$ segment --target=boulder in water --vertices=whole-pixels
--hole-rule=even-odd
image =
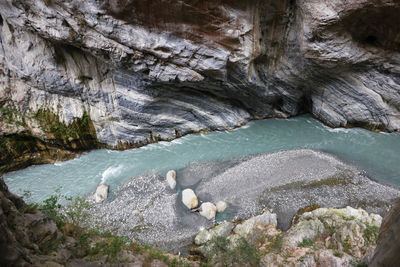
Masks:
[[[176,172],[173,170],[171,170],[167,172],[166,176],[166,180],[168,184],[171,189],[175,189],[176,185]]]
[[[218,212],[224,212],[227,207],[227,203],[223,201],[218,201],[216,204],[217,213]]]
[[[108,192],[109,186],[105,184],[100,184],[97,188],[95,194],[94,193],[95,201],[96,203],[100,203],[107,199],[108,195]]]
[[[215,205],[213,203],[209,202],[205,202],[204,204],[203,202],[199,209],[200,215],[207,218],[209,220],[214,219],[216,214],[217,209]]]
[[[190,209],[196,208],[198,204],[198,200],[197,197],[192,189],[186,189],[182,191],[182,201],[184,205]]]

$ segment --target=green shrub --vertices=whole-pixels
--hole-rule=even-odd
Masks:
[[[71,202],[65,208],[65,212],[67,216],[67,220],[71,223],[77,225],[87,220],[90,216],[88,212],[89,209],[93,206],[85,200],[85,199],[81,197],[78,197],[72,200],[72,198],[66,198]]]
[[[59,228],[65,224],[65,217],[61,212],[60,208],[61,209],[62,205],[60,203],[60,198],[61,200],[62,196],[60,193],[61,188],[57,188],[55,193],[48,198],[44,200],[41,204],[38,205],[38,209],[48,216],[48,217],[54,221]]]
[[[239,240],[237,246],[233,248],[230,247],[230,242],[228,239],[221,237],[217,237],[212,246],[209,252],[206,256],[210,259],[212,264],[216,264],[218,263],[224,266],[229,266],[235,264],[239,264],[239,266],[245,265],[254,266],[258,266],[260,262],[260,256],[258,251],[256,247],[249,243],[246,239],[242,238]]]
[[[314,241],[313,241],[310,239],[303,239],[302,242],[298,243],[298,247],[310,247],[314,245]]]
[[[344,254],[342,252],[338,251],[334,251],[333,255],[337,257],[342,258]]]
[[[369,243],[375,243],[378,237],[379,229],[379,227],[375,226],[367,225],[366,229],[364,230],[364,234],[365,240]]]

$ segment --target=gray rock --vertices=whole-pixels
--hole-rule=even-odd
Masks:
[[[400,93],[398,42],[400,4],[397,0],[375,1],[352,0],[344,2],[340,0],[324,1],[288,1],[268,0],[261,3],[249,1],[239,2],[225,1],[215,4],[212,0],[207,4],[194,3],[183,8],[187,4],[161,0],[152,8],[142,8],[151,5],[152,1],[131,1],[118,5],[113,1],[80,0],[61,1],[9,0],[0,2],[0,93],[1,105],[15,109],[29,117],[42,108],[53,110],[66,124],[82,116],[86,110],[93,121],[98,141],[110,147],[129,147],[202,130],[227,129],[241,125],[251,119],[263,117],[289,117],[308,111],[331,126],[363,126],[369,128],[396,131],[400,130]],[[40,131],[32,131],[34,120],[27,120],[26,132],[40,138]],[[213,5],[212,14],[205,8]],[[22,129],[8,129],[11,133]]]
[[[109,188],[108,185],[104,184],[100,184],[99,187],[98,185],[94,194],[94,199],[96,203],[100,203],[104,202],[107,198],[108,196],[108,192]]]
[[[215,217],[217,210],[216,206],[213,203],[209,202],[203,202],[199,208],[199,211],[200,215],[208,219],[209,220],[215,219]]]
[[[198,245],[203,245],[207,243],[208,241],[213,240],[218,237],[226,237],[230,234],[233,229],[235,225],[231,222],[229,221],[225,221],[220,224],[210,229],[206,229],[197,234],[195,238],[195,244]]]
[[[269,225],[277,226],[277,215],[268,211],[260,215],[251,218],[237,225],[236,226],[233,230],[235,234],[236,234],[240,237],[244,238],[251,242],[255,239],[259,237],[260,231],[262,231]]]
[[[182,192],[182,203],[189,209],[193,209],[197,207],[198,205],[198,199],[196,195],[192,189],[184,189]]]
[[[225,211],[227,207],[227,203],[223,201],[218,201],[216,204],[217,212],[223,212]]]
[[[175,189],[176,185],[176,172],[173,170],[171,170],[167,172],[166,176],[166,180],[168,184],[171,189]]]

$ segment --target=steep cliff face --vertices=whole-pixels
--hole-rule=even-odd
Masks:
[[[400,223],[400,199],[397,199],[389,211],[385,216],[380,230],[377,242],[377,246],[375,250],[374,254],[369,266],[375,267],[382,266],[397,266],[400,260],[399,250],[400,252],[400,239],[399,235]]]
[[[35,254],[42,254],[47,252],[57,246],[60,241],[61,235],[56,226],[51,220],[42,213],[38,211],[33,212],[29,212],[28,206],[17,196],[9,192],[7,187],[0,177],[0,229],[1,233],[0,238],[0,266],[31,266],[36,259]]]
[[[46,142],[50,139],[70,147],[81,135],[73,136],[69,130],[62,137],[51,138],[49,129],[44,128],[36,119],[38,112],[45,110],[55,115],[66,128],[87,116],[93,127],[86,139],[93,140],[89,145],[75,144],[75,149],[95,147],[98,143],[113,147],[124,148],[163,139],[171,139],[186,133],[236,127],[253,118],[294,116],[307,110],[331,126],[363,126],[368,128],[398,131],[400,126],[400,3],[395,0],[360,0],[344,1],[298,0],[236,1],[230,0],[208,1],[70,0],[66,1],[56,0],[4,0],[0,4],[0,106],[15,113],[8,127],[1,127],[2,135],[25,133]],[[24,122],[14,126],[19,119]]]

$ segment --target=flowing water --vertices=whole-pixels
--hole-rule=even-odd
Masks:
[[[163,175],[170,169],[181,169],[194,162],[198,163],[217,160],[225,160],[248,155],[300,148],[310,148],[332,153],[342,160],[353,164],[366,171],[368,176],[383,183],[390,184],[400,188],[400,135],[396,133],[377,133],[358,128],[350,129],[337,128],[331,129],[308,115],[287,119],[269,119],[251,122],[245,126],[231,131],[214,132],[206,134],[196,134],[188,135],[170,142],[161,142],[134,149],[124,151],[96,150],[69,161],[29,167],[23,170],[5,174],[4,178],[11,191],[21,194],[26,190],[30,191],[32,201],[42,201],[54,193],[55,189],[61,188],[61,193],[70,196],[85,195],[94,191],[99,183],[110,184],[111,191],[128,179],[144,173],[157,172]]]

